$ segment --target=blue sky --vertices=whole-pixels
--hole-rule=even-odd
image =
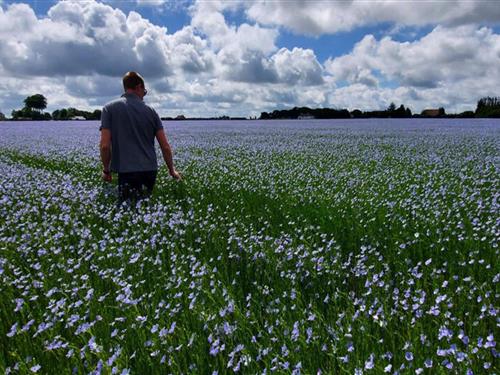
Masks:
[[[452,112],[472,109],[481,96],[500,95],[496,86],[500,79],[500,8],[493,1],[483,0],[413,1],[395,2],[389,0],[367,1],[252,1],[242,0],[180,1],[146,0],[116,1],[5,1],[0,1],[1,13],[0,74],[4,83],[0,87],[0,111],[7,113],[20,106],[23,95],[43,91],[49,99],[49,111],[64,106],[94,109],[120,94],[120,78],[126,70],[140,70],[151,88],[148,100],[164,115],[210,116],[223,114],[238,115],[258,115],[260,111],[297,106],[382,109],[392,102],[409,106],[415,111],[441,106]]]

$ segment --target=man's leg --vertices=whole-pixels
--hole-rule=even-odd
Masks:
[[[125,173],[118,173],[118,205],[120,205],[124,202],[128,200],[130,195],[129,191],[128,186],[126,175]]]
[[[137,176],[136,172],[132,172],[128,173],[118,173],[118,181],[119,205],[125,201],[132,202],[137,200],[140,187]]]
[[[143,199],[149,197],[152,193],[156,179],[157,171],[144,171],[142,172],[137,172],[137,183],[138,199]]]
[[[157,170],[153,171],[144,172],[142,181],[144,189],[144,195],[145,197],[149,197],[152,193],[155,183],[157,175]]]
[[[119,204],[127,200],[133,202],[150,196],[154,187],[155,181],[156,181],[157,171],[136,172],[132,172],[119,174]]]

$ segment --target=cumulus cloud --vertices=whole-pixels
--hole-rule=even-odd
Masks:
[[[214,67],[214,62],[215,54],[208,48],[206,40],[195,34],[195,30],[190,26],[186,26],[172,35],[169,39],[170,53],[175,65],[187,73],[199,73],[211,71]]]
[[[23,100],[28,96],[37,93],[41,93],[47,98],[49,106],[48,110],[65,107],[74,107],[88,110],[97,108],[102,106],[104,90],[107,90],[104,84],[112,82],[106,82],[101,85],[96,81],[95,77],[80,77],[79,82],[74,81],[75,77],[70,77],[70,83],[65,79],[55,79],[51,77],[12,76],[8,74],[0,68],[0,75],[1,79],[0,88],[0,111],[9,115],[12,109],[20,109],[23,105]]]
[[[289,84],[311,85],[322,84],[323,82],[323,71],[322,67],[318,62],[314,53],[311,49],[293,48],[292,51],[282,47],[275,55],[271,57],[281,82]]]
[[[205,36],[209,42],[212,49],[228,59],[234,58],[236,59],[248,52],[259,52],[263,54],[268,54],[277,49],[275,41],[278,36],[278,31],[274,28],[264,28],[256,24],[252,25],[245,23],[238,25],[228,25],[223,12],[229,11],[237,5],[237,2],[212,1],[197,1],[190,9],[192,17],[191,24],[195,29]]]
[[[346,81],[355,90],[358,84],[366,84],[364,78],[379,76],[407,90],[411,88],[413,91],[402,91],[395,93],[408,101],[416,103],[420,108],[425,101],[442,105],[454,106],[457,101],[468,104],[475,101],[482,95],[494,95],[500,78],[500,35],[485,27],[479,29],[472,26],[464,26],[449,28],[439,26],[419,40],[412,42],[399,42],[388,37],[378,40],[373,35],[367,35],[355,46],[350,54],[326,61],[325,68],[335,82]],[[414,90],[419,90],[418,99]]]
[[[102,76],[84,76],[69,76],[64,79],[64,86],[68,94],[75,97],[84,98],[97,98],[102,100],[105,98],[115,95],[122,90],[122,82],[114,77]]]
[[[134,46],[140,49],[145,40],[138,37],[137,47],[128,36],[127,19],[124,14],[105,5],[93,3],[60,2],[49,10],[48,18],[38,19],[31,8],[24,4],[13,4],[0,15],[0,24],[2,24],[0,48],[1,62],[5,69],[16,74],[40,76],[73,75],[97,73],[107,75],[115,75],[126,70],[131,65],[145,68],[134,50]],[[154,74],[164,73],[163,68],[159,71],[151,67]],[[137,17],[131,16],[131,23]]]
[[[99,107],[122,92],[120,77],[128,70],[137,70],[145,76],[149,93],[147,100],[163,115],[183,114],[194,116],[227,114],[238,115],[252,115],[286,106],[323,106],[368,109],[385,108],[390,102],[403,103],[418,111],[427,106],[443,106],[450,111],[473,109],[478,98],[487,95],[498,95],[496,83],[500,81],[500,35],[494,33],[492,29],[473,25],[451,26],[477,19],[478,6],[470,1],[468,19],[462,19],[463,5],[459,4],[453,12],[445,12],[448,2],[437,2],[427,21],[445,17],[445,26],[437,26],[429,34],[412,42],[401,42],[388,37],[378,39],[371,35],[363,37],[348,54],[319,63],[313,49],[303,48],[279,48],[280,25],[290,27],[284,20],[285,15],[301,25],[299,30],[320,33],[337,28],[324,20],[342,16],[330,10],[343,6],[344,27],[354,27],[360,22],[350,8],[363,7],[373,12],[371,2],[320,2],[301,2],[304,11],[299,12],[299,2],[289,1],[289,6],[297,12],[280,13],[275,23],[258,18],[256,11],[268,5],[269,15],[286,11],[280,2],[214,1],[196,1],[190,6],[191,23],[171,34],[166,27],[155,25],[137,12],[126,13],[111,6],[93,1],[63,1],[52,6],[46,16],[37,16],[28,4],[15,4],[0,8],[0,105],[4,113],[21,106],[25,97],[39,91],[47,96],[50,110],[64,106],[73,106],[85,109]],[[394,14],[385,15],[398,22],[407,17],[412,23],[410,14],[397,15],[399,8],[409,4],[392,2]],[[248,18],[235,25],[231,13],[245,14],[245,10],[257,23]],[[494,19],[496,11],[492,11],[485,19]]]
[[[223,12],[236,10],[238,3],[218,2],[198,2],[191,7],[192,23],[172,34],[165,28],[153,24],[133,10],[127,14],[109,5],[91,1],[62,1],[51,7],[46,16],[37,16],[31,7],[25,4],[13,4],[0,9],[0,70],[2,76],[19,77],[3,80],[10,83],[2,92],[1,107],[11,107],[14,100],[5,99],[5,93],[16,91],[31,95],[33,91],[42,92],[49,98],[49,108],[62,105],[78,105],[83,108],[93,105],[100,105],[122,92],[120,77],[128,70],[143,72],[152,95],[149,100],[156,101],[160,109],[190,107],[187,103],[199,110],[220,106],[227,109],[229,105],[240,106],[233,111],[240,114],[270,105],[293,91],[300,92],[294,98],[299,99],[308,91],[300,88],[323,84],[323,69],[312,50],[299,48],[291,50],[276,47],[279,30],[246,23],[232,25],[227,23]],[[262,99],[275,95],[277,100],[269,102]]]
[[[254,83],[252,84],[274,83],[278,83],[278,75],[273,64],[260,53],[247,53],[246,55],[239,58],[232,63],[231,63],[224,58],[225,64],[221,64],[220,69],[223,73],[223,77],[228,80],[232,81]]]
[[[164,5],[169,1],[167,0],[136,0],[138,6],[158,7],[160,6],[160,7]]]
[[[300,34],[307,34],[314,35],[344,31],[348,31],[360,26],[373,25],[384,22],[415,26],[441,24],[447,26],[455,26],[480,22],[500,22],[500,8],[496,1],[465,1],[461,0],[431,1],[412,0],[404,1],[383,0],[373,1],[360,0],[342,1],[305,1],[301,0],[271,1],[260,0],[255,2],[245,1],[246,11],[250,18],[264,25],[282,26]]]
[[[254,83],[264,83],[288,85],[298,85],[302,86],[319,85],[324,83],[323,76],[323,69],[317,60],[313,51],[309,49],[295,48],[291,51],[285,48],[283,48],[268,57],[260,53],[247,54],[243,56],[234,64],[227,64],[225,67],[225,77],[231,80],[236,81]]]
[[[194,35],[191,28],[181,30],[174,34],[168,34],[166,28],[155,25],[145,19],[138,13],[133,11],[126,15],[120,10],[107,5],[91,1],[82,2],[74,1],[63,1],[51,7],[46,18],[38,18],[27,4],[12,4],[5,11],[0,9],[0,58],[4,69],[14,74],[40,76],[93,75],[119,76],[130,69],[146,72],[149,77],[161,77],[171,75],[177,67],[191,72],[202,71],[212,68],[210,53],[204,53],[203,41]]]
[[[276,28],[264,28],[258,25],[251,25],[244,23],[238,26],[228,25],[224,15],[224,11],[233,11],[239,6],[237,2],[209,1],[211,2],[199,1],[191,8],[192,18],[192,26],[206,36],[210,45],[217,54],[217,65],[222,77],[228,80],[258,84],[267,83],[271,84],[304,85],[322,84],[322,68],[312,50],[307,49],[295,48],[291,51],[284,48],[277,50],[276,41],[279,34]]]
[[[327,71],[339,79],[345,79],[351,82],[356,82],[362,71],[379,71],[385,76],[396,80],[405,86],[428,87],[436,87],[441,84],[457,81],[473,77],[478,79],[482,77],[498,77],[500,73],[497,67],[500,57],[500,35],[493,33],[491,29],[485,28],[477,29],[468,25],[451,29],[438,26],[429,34],[414,42],[399,42],[387,37],[377,41],[373,35],[367,35],[356,45],[351,53],[334,59],[329,59],[325,64]]]

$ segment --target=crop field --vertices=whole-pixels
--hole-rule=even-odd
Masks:
[[[109,185],[100,180],[98,122],[0,123],[0,374],[229,374],[499,374],[498,346],[499,328],[500,120],[399,120],[190,122],[164,122],[177,166],[185,178],[179,183],[169,177],[163,162],[153,196],[133,207],[116,206],[116,179]]]

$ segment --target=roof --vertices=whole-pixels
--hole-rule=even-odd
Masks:
[[[440,113],[439,109],[426,109],[422,111],[422,115],[426,116],[430,116],[435,117],[440,115]]]

